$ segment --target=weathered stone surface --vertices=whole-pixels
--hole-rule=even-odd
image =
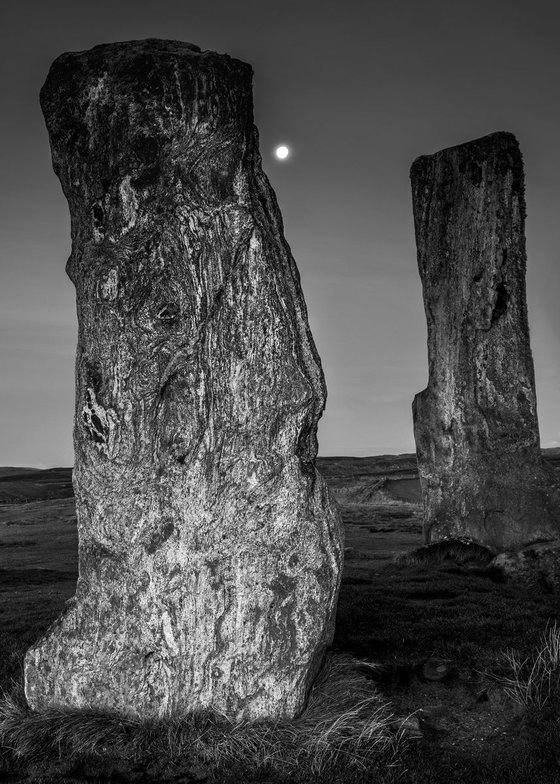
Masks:
[[[523,164],[515,136],[501,132],[415,160],[411,172],[417,252],[428,328],[429,379],[427,388],[416,396],[413,407],[414,426],[425,513],[425,539],[427,543],[447,537],[467,537],[498,551],[553,537],[559,529],[560,507],[554,472],[542,463],[540,454],[533,365],[529,339],[525,286],[526,257],[524,231],[525,210]]]
[[[79,330],[76,370],[75,460],[74,480],[78,518],[80,574],[76,594],[59,620],[26,655],[26,699],[36,710],[51,705],[86,707],[148,717],[212,708],[233,717],[292,716],[301,711],[333,632],[343,546],[340,517],[315,466],[317,424],[325,404],[324,378],[309,328],[298,272],[285,239],[278,204],[262,169],[252,111],[252,69],[242,62],[180,42],[148,40],[98,46],[89,51],[62,55],[53,65],[40,95],[55,167],[71,209],[72,251],[66,269],[76,288]]]
[[[533,544],[515,551],[501,553],[494,558],[490,565],[500,568],[504,574],[519,584],[549,593],[560,593],[560,540]]]

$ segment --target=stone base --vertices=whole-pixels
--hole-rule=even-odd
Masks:
[[[340,763],[357,766],[375,765],[382,751],[389,751],[389,760],[407,727],[395,724],[386,700],[376,687],[371,676],[379,666],[344,654],[327,653],[325,662],[312,687],[308,703],[303,713],[296,718],[280,720],[232,721],[213,711],[185,715],[182,720],[143,721],[114,713],[81,709],[46,708],[36,711],[8,697],[0,700],[0,740],[21,762],[40,759],[43,767],[51,766],[51,775],[68,771],[69,763],[79,764],[95,760],[95,772],[127,779],[129,764],[135,772],[154,764],[154,748],[164,749],[164,758],[158,755],[158,765],[167,763],[185,776],[184,781],[200,780],[201,774],[216,775],[216,763],[222,772],[236,766],[254,771],[263,766],[284,777],[292,772],[301,781],[302,769],[309,772],[309,780],[314,780],[323,767],[328,770]],[[214,757],[211,749],[220,750]]]

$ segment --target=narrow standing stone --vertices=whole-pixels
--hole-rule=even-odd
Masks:
[[[320,361],[310,333],[298,272],[285,239],[276,198],[262,170],[252,110],[252,68],[241,62],[182,42],[149,40],[98,46],[89,51],[61,55],[53,65],[40,95],[55,167],[71,209],[72,251],[66,270],[76,287],[79,331],[76,371],[75,460],[74,477],[79,534],[79,579],[76,594],[59,620],[26,655],[26,699],[35,710],[54,705],[105,710],[147,718],[212,708],[234,718],[291,717],[301,711],[332,635],[341,570],[342,530],[339,515],[315,466],[317,426],[326,396]]]
[[[518,144],[513,134],[501,132],[415,160],[411,172],[416,240],[428,330],[429,379],[427,388],[416,396],[413,407],[415,435],[425,511],[425,538],[427,543],[449,537],[467,537],[498,550],[513,548],[540,539],[554,538],[559,530],[560,508],[554,475],[541,461],[532,355],[530,348],[525,289],[526,253],[524,231],[525,212],[523,163]]]

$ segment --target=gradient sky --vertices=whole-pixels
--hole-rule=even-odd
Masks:
[[[0,465],[71,465],[76,328],[74,290],[63,269],[70,248],[68,207],[51,166],[48,140],[37,98],[51,62],[62,52],[88,49],[98,43],[152,37],[180,39],[241,59],[253,65],[255,118],[260,134],[263,165],[278,196],[289,241],[301,274],[313,334],[323,362],[329,395],[319,434],[321,455],[414,452],[411,411],[412,396],[427,383],[426,327],[414,244],[409,169],[414,158],[499,130],[512,131],[519,139],[524,156],[527,188],[528,300],[542,446],[560,446],[560,310],[556,304],[560,287],[560,107],[558,84],[560,77],[560,3],[513,0],[343,0],[269,2],[265,0],[99,0],[95,2],[10,0],[0,3],[1,186],[0,191]],[[283,163],[271,154],[278,143],[290,144],[294,155]]]

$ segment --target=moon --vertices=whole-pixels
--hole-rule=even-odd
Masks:
[[[281,145],[275,148],[275,155],[277,159],[283,160],[287,158],[290,154],[290,150],[288,146],[284,145]]]

